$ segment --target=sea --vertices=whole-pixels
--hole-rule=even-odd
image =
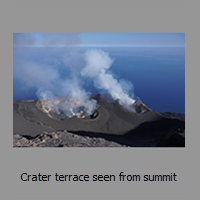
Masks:
[[[138,47],[136,48],[128,48],[120,49],[121,53],[116,51],[112,54],[115,60],[111,68],[113,72],[119,75],[125,79],[130,81],[134,86],[134,95],[138,98],[150,108],[159,112],[170,112],[185,113],[185,47]]]
[[[161,47],[155,46],[157,47],[95,47],[109,53],[109,56],[114,60],[109,70],[109,74],[110,73],[118,80],[122,79],[127,81],[132,84],[133,88],[132,91],[134,98],[139,99],[150,108],[159,112],[168,112],[185,113],[185,47]],[[37,98],[34,94],[34,88],[27,91],[23,93],[21,89],[18,92],[18,88],[24,84],[14,80],[14,86],[13,84],[14,92],[14,100],[19,99],[30,99]],[[90,91],[93,93],[98,93],[98,91],[91,85]],[[81,49],[82,52],[86,51],[88,47],[85,47]]]

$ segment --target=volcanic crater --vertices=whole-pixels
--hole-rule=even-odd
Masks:
[[[147,146],[178,146],[185,147],[185,120],[172,113],[170,114],[159,113],[149,108],[141,101],[136,101],[132,106],[131,111],[123,107],[118,101],[114,101],[101,95],[92,95],[91,99],[96,102],[96,106],[93,110],[93,112],[89,114],[85,108],[78,105],[73,108],[70,112],[71,117],[68,117],[61,109],[55,110],[50,103],[43,99],[28,101],[14,101],[13,106],[13,130],[14,136],[19,135],[31,139],[35,138],[44,132],[49,133],[61,131],[64,134],[70,133],[83,137],[87,136],[91,138],[103,138],[106,140],[113,141],[126,146],[140,146],[138,147]],[[58,106],[61,101],[54,101]]]

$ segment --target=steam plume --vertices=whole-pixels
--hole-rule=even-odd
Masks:
[[[108,73],[108,70],[111,66],[114,60],[109,57],[108,53],[98,49],[92,49],[87,51],[85,54],[86,65],[81,72],[82,76],[85,76],[93,79],[94,84],[96,88],[105,90],[111,95],[114,100],[119,100],[119,103],[125,107],[130,109],[135,101],[135,100],[129,97],[128,93],[123,90],[123,87],[127,89],[130,85],[129,83],[124,81],[119,82],[111,75],[113,74]]]
[[[24,93],[27,91],[34,91],[38,99],[43,99],[42,106],[47,113],[53,112],[59,115],[62,114],[69,118],[75,115],[79,117],[91,116],[98,107],[96,100],[91,99],[91,94],[84,89],[84,78],[88,78],[93,81],[94,86],[99,90],[103,90],[108,92],[114,100],[118,100],[121,105],[128,109],[133,109],[132,104],[136,101],[128,95],[132,85],[128,82],[124,80],[117,81],[109,71],[113,61],[106,52],[96,49],[92,49],[82,53],[78,47],[80,43],[78,35],[74,34],[41,34],[37,35],[27,34],[14,34],[14,55],[14,90],[21,91]],[[76,46],[76,48],[71,48],[71,46]]]

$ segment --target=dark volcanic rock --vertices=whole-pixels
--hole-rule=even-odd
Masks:
[[[124,145],[119,144],[113,141],[109,141],[105,139],[100,137],[96,137],[82,136],[65,131],[57,131],[55,132],[44,132],[33,138],[24,136],[21,136],[17,134],[14,134],[13,139],[13,147],[123,147]]]
[[[97,95],[92,96],[97,100],[99,107],[91,116],[84,118],[79,118],[75,116],[71,118],[67,119],[56,117],[56,119],[50,117],[41,110],[36,107],[37,101],[19,101],[13,103],[13,146],[16,147],[126,147],[181,147],[185,147],[185,115],[181,114],[168,112],[164,113],[159,113],[148,108],[140,101],[136,102],[135,107],[136,112],[129,111],[122,107],[117,101],[113,102],[102,98]]]

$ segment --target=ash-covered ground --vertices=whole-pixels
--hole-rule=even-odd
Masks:
[[[159,113],[150,109],[140,101],[135,102],[131,111],[125,108],[117,101],[111,101],[98,95],[92,96],[98,105],[90,115],[84,115],[84,108],[80,108],[76,107],[75,112],[73,109],[72,112],[73,116],[67,118],[63,112],[53,112],[51,106],[41,105],[42,100],[24,101],[15,101],[13,104],[13,147],[185,147],[185,115],[176,113]]]

